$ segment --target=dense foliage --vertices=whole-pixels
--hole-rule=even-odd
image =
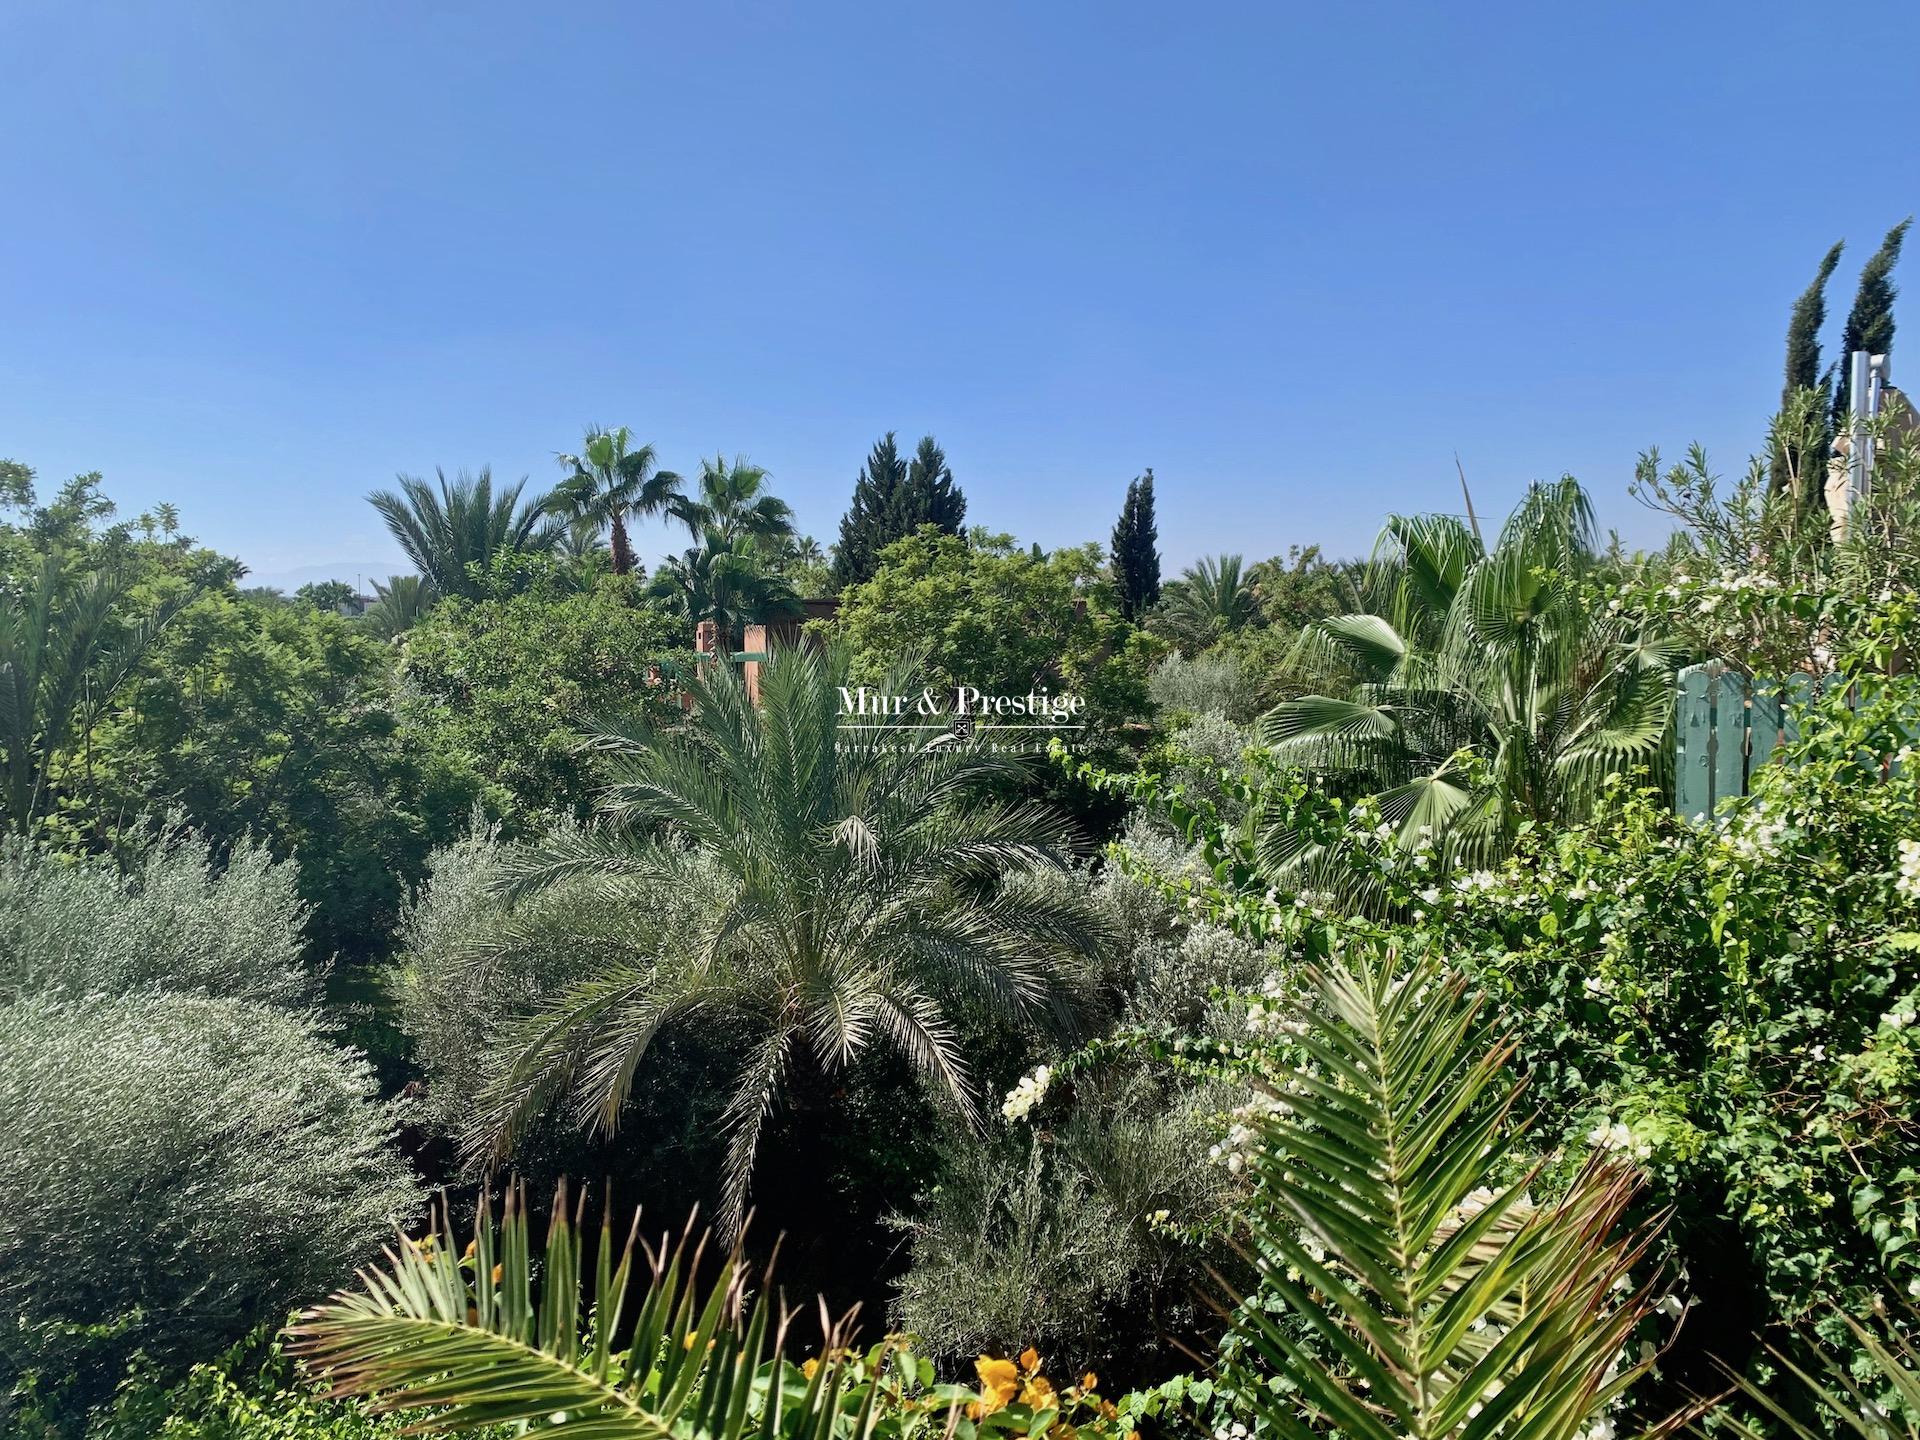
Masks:
[[[518,811],[585,812],[595,783],[594,764],[580,743],[581,728],[594,722],[621,723],[678,712],[679,681],[691,657],[691,637],[679,621],[643,604],[633,581],[606,575],[579,586],[564,569],[544,565],[502,576],[477,598],[446,600],[408,634],[402,651],[399,709],[404,720],[448,755],[462,757]]]
[[[835,629],[852,651],[856,677],[874,682],[906,654],[921,657],[929,681],[950,691],[962,682],[990,693],[1022,696],[1039,687],[1081,695],[1089,721],[1110,727],[1145,716],[1149,708],[1143,672],[1156,651],[1150,637],[1126,625],[1115,610],[1098,546],[1061,549],[1039,558],[1015,545],[1010,537],[975,532],[965,537],[925,529],[887,548],[872,579],[844,592]]]
[[[1131,485],[1110,546],[1034,546],[973,529],[940,447],[876,446],[832,557],[801,535],[764,467],[719,455],[678,477],[626,429],[590,430],[549,493],[443,476],[375,499],[421,572],[377,588],[240,589],[241,566],[195,547],[168,508],[119,524],[91,475],[41,501],[24,466],[0,466],[0,754],[9,806],[0,880],[0,1416],[35,1440],[165,1435],[243,1440],[386,1440],[392,1407],[428,1430],[767,1440],[1075,1440],[1159,1435],[1606,1440],[1739,1382],[1709,1423],[1739,1433],[1912,1435],[1920,1424],[1920,1140],[1920,680],[1920,462],[1897,394],[1876,420],[1872,492],[1822,511],[1831,417],[1817,346],[1831,255],[1795,313],[1787,403],[1742,479],[1643,456],[1635,491],[1682,527],[1657,554],[1602,544],[1575,482],[1536,485],[1489,544],[1474,517],[1392,516],[1370,562],[1211,555],[1161,585],[1151,471]],[[1671,813],[1676,667],[1692,659],[1743,671],[1761,698],[1802,695],[1783,744],[1712,817]],[[605,1231],[583,1236],[563,1190],[540,1216],[519,1184],[498,1217],[488,1191],[508,1168],[537,1183],[606,1175]],[[1004,727],[949,712],[957,691],[1073,700],[1072,723]],[[1896,231],[1863,278],[1855,330],[1889,339]],[[840,605],[767,654],[730,654],[838,577]],[[629,525],[654,515],[686,531],[687,548],[647,570]],[[806,1319],[748,1276],[783,1229],[779,1271]],[[699,1205],[728,1246],[668,1239]],[[291,1306],[303,1372],[270,1336]],[[449,1188],[430,1228],[417,1215],[432,1181]]]
[[[0,1386],[96,1394],[112,1385],[118,1359],[136,1349],[168,1363],[211,1353],[291,1304],[347,1277],[418,1204],[419,1184],[392,1145],[397,1112],[379,1098],[371,1067],[321,1033],[305,1008],[313,987],[299,965],[301,909],[291,871],[248,849],[221,875],[210,869],[206,847],[192,842],[144,855],[124,879],[100,863],[72,867],[14,841],[0,865],[8,901],[0,993],[0,1209],[9,1219],[0,1236]]]

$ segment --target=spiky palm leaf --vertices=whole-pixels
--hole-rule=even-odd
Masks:
[[[650,585],[650,593],[680,609],[691,622],[713,621],[730,646],[748,625],[795,613],[800,608],[798,596],[757,539],[749,535],[726,536],[713,528],[702,532],[700,545],[665,560]]]
[[[553,512],[547,496],[523,506],[520,501],[526,478],[496,490],[490,468],[484,466],[476,476],[461,473],[452,483],[437,469],[438,489],[418,477],[399,475],[394,490],[375,491],[368,499],[414,566],[443,595],[473,595],[477,589],[468,567],[488,565],[498,553],[509,551],[543,554],[553,551],[567,522]]]
[[[1164,587],[1155,615],[1156,622],[1186,653],[1194,653],[1259,619],[1258,597],[1239,554],[1203,557]]]
[[[1808,1334],[1799,1348],[1767,1347],[1778,1369],[1774,1384],[1763,1386],[1740,1374],[1731,1375],[1734,1391],[1772,1424],[1796,1440],[1827,1440],[1836,1433],[1850,1433],[1864,1440],[1920,1440],[1920,1346],[1911,1337],[1911,1328],[1920,1317],[1909,1311],[1896,1322],[1876,1331],[1847,1314],[1837,1316],[1865,1362],[1863,1366],[1837,1348]],[[1732,1432],[1743,1440],[1761,1440],[1763,1430],[1729,1408],[1716,1412],[1713,1427],[1699,1427],[1699,1434]],[[1823,1423],[1814,1423],[1801,1401],[1809,1401]]]
[[[465,1255],[444,1207],[424,1240],[402,1239],[361,1276],[361,1287],[304,1312],[289,1330],[293,1350],[330,1383],[334,1397],[362,1397],[375,1413],[412,1412],[414,1433],[451,1433],[519,1423],[578,1440],[771,1440],[828,1440],[834,1433],[844,1372],[828,1335],[827,1356],[788,1415],[777,1368],[770,1384],[761,1371],[779,1358],[787,1322],[768,1293],[751,1296],[738,1250],[723,1258],[710,1285],[699,1288],[705,1239],[641,1241],[638,1214],[622,1248],[612,1232],[610,1207],[601,1224],[591,1279],[585,1272],[585,1248],[563,1184],[556,1197],[543,1259],[536,1261],[523,1191],[511,1186],[498,1224],[489,1199],[481,1205]],[[648,1268],[635,1297],[637,1247]]]
[[[1334,1433],[1353,1439],[1572,1440],[1650,1364],[1620,1366],[1621,1350],[1648,1305],[1647,1291],[1617,1288],[1646,1249],[1646,1237],[1622,1233],[1621,1215],[1639,1182],[1631,1166],[1591,1165],[1558,1201],[1536,1203],[1529,1192],[1540,1172],[1518,1159],[1520,1086],[1506,1070],[1512,1047],[1484,1021],[1480,999],[1436,960],[1358,951],[1313,973],[1313,1000],[1299,1010],[1305,1065],[1286,1088],[1250,1163],[1256,1179],[1248,1257],[1260,1276],[1259,1299],[1235,1310],[1235,1329],[1253,1360],[1240,1362],[1237,1387],[1274,1433],[1296,1438]]]
[[[713,897],[702,932],[661,937],[650,953],[608,962],[529,1021],[509,1043],[506,1069],[484,1096],[480,1157],[506,1152],[529,1120],[564,1094],[579,1121],[605,1130],[616,1123],[637,1069],[662,1029],[691,1021],[734,1023],[745,1035],[731,1101],[722,1229],[732,1235],[742,1221],[761,1130],[797,1066],[838,1073],[874,1044],[903,1054],[964,1119],[977,1116],[977,1096],[961,1050],[956,1015],[977,1007],[1066,1031],[1079,1013],[1099,926],[1075,892],[1041,880],[1066,864],[1072,841],[1065,819],[1038,803],[989,798],[1010,789],[1020,765],[975,739],[929,730],[915,714],[860,716],[861,730],[843,730],[842,687],[850,683],[843,654],[781,649],[761,668],[757,705],[732,667],[720,666],[694,683],[692,722],[672,734],[602,731],[595,740],[609,767],[600,828],[563,834],[516,859],[520,891],[565,881],[599,885],[607,904],[645,907],[664,885]],[[920,682],[905,668],[880,680],[881,693],[919,695]]]

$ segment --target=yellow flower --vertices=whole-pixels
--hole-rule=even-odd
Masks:
[[[983,1410],[980,1401],[969,1401],[964,1409],[968,1419],[976,1421],[982,1418]]]
[[[1012,1399],[1019,1388],[1019,1374],[1012,1362],[983,1355],[977,1358],[975,1367],[980,1383],[983,1414],[990,1415],[1004,1408]]]
[[[1056,1394],[1051,1384],[1045,1377],[1036,1375],[1027,1382],[1020,1396],[1021,1402],[1037,1411],[1054,1407],[1058,1403]]]
[[[818,1370],[820,1363],[818,1357],[809,1357],[802,1364],[801,1369],[803,1374],[807,1379],[811,1380]]]
[[[477,1246],[477,1241],[469,1241],[463,1252],[462,1258],[470,1258],[475,1255]]]
[[[1021,1353],[1019,1358],[1022,1369],[1030,1375],[1040,1368],[1041,1358],[1033,1347],[1029,1347]]]
[[[1095,1391],[1098,1386],[1098,1378],[1095,1372],[1090,1371],[1081,1376],[1080,1387],[1083,1391]]]
[[[492,1283],[497,1285],[501,1282],[503,1275],[503,1263],[497,1263],[493,1266],[491,1275]]]

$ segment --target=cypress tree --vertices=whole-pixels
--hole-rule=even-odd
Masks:
[[[1820,389],[1826,382],[1821,371],[1820,330],[1826,319],[1825,287],[1835,269],[1844,248],[1844,241],[1834,243],[1823,259],[1812,282],[1793,305],[1787,334],[1782,409],[1787,409],[1798,391]],[[1792,473],[1812,477],[1811,484],[1817,489],[1824,472],[1825,445],[1821,445],[1817,454],[1776,454],[1773,458],[1769,490],[1776,494],[1787,488]]]
[[[934,524],[947,533],[959,534],[967,505],[942,452],[932,436],[923,437],[911,462],[899,454],[895,432],[888,432],[873,448],[858,479],[834,552],[833,577],[840,588],[866,582],[877,569],[879,552],[925,524]]]
[[[1157,549],[1157,527],[1154,510],[1153,473],[1149,466],[1144,475],[1130,482],[1120,516],[1113,530],[1111,545],[1112,568],[1122,614],[1130,621],[1136,620],[1159,599],[1160,590],[1160,559]]]
[[[1873,354],[1890,354],[1895,331],[1892,306],[1898,293],[1890,276],[1912,221],[1911,216],[1889,231],[1880,247],[1862,269],[1856,296],[1843,330],[1831,420],[1836,429],[1846,424],[1850,403],[1850,356],[1861,349]]]

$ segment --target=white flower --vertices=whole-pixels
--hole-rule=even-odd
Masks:
[[[1008,1094],[1001,1108],[1002,1116],[1010,1121],[1025,1119],[1033,1108],[1044,1098],[1051,1079],[1050,1067],[1041,1065],[1029,1075],[1022,1078]]]
[[[1609,1123],[1603,1120],[1590,1131],[1586,1138],[1591,1145],[1606,1151],[1626,1154],[1637,1160],[1644,1160],[1652,1155],[1652,1144],[1635,1137],[1630,1128],[1626,1124],[1619,1122]]]
[[[1897,846],[1898,875],[1895,882],[1895,890],[1908,900],[1920,900],[1920,839],[1901,839]]]
[[[1669,1294],[1661,1299],[1654,1307],[1657,1312],[1670,1318],[1677,1319],[1681,1316],[1685,1307],[1683,1303],[1677,1295]]]

